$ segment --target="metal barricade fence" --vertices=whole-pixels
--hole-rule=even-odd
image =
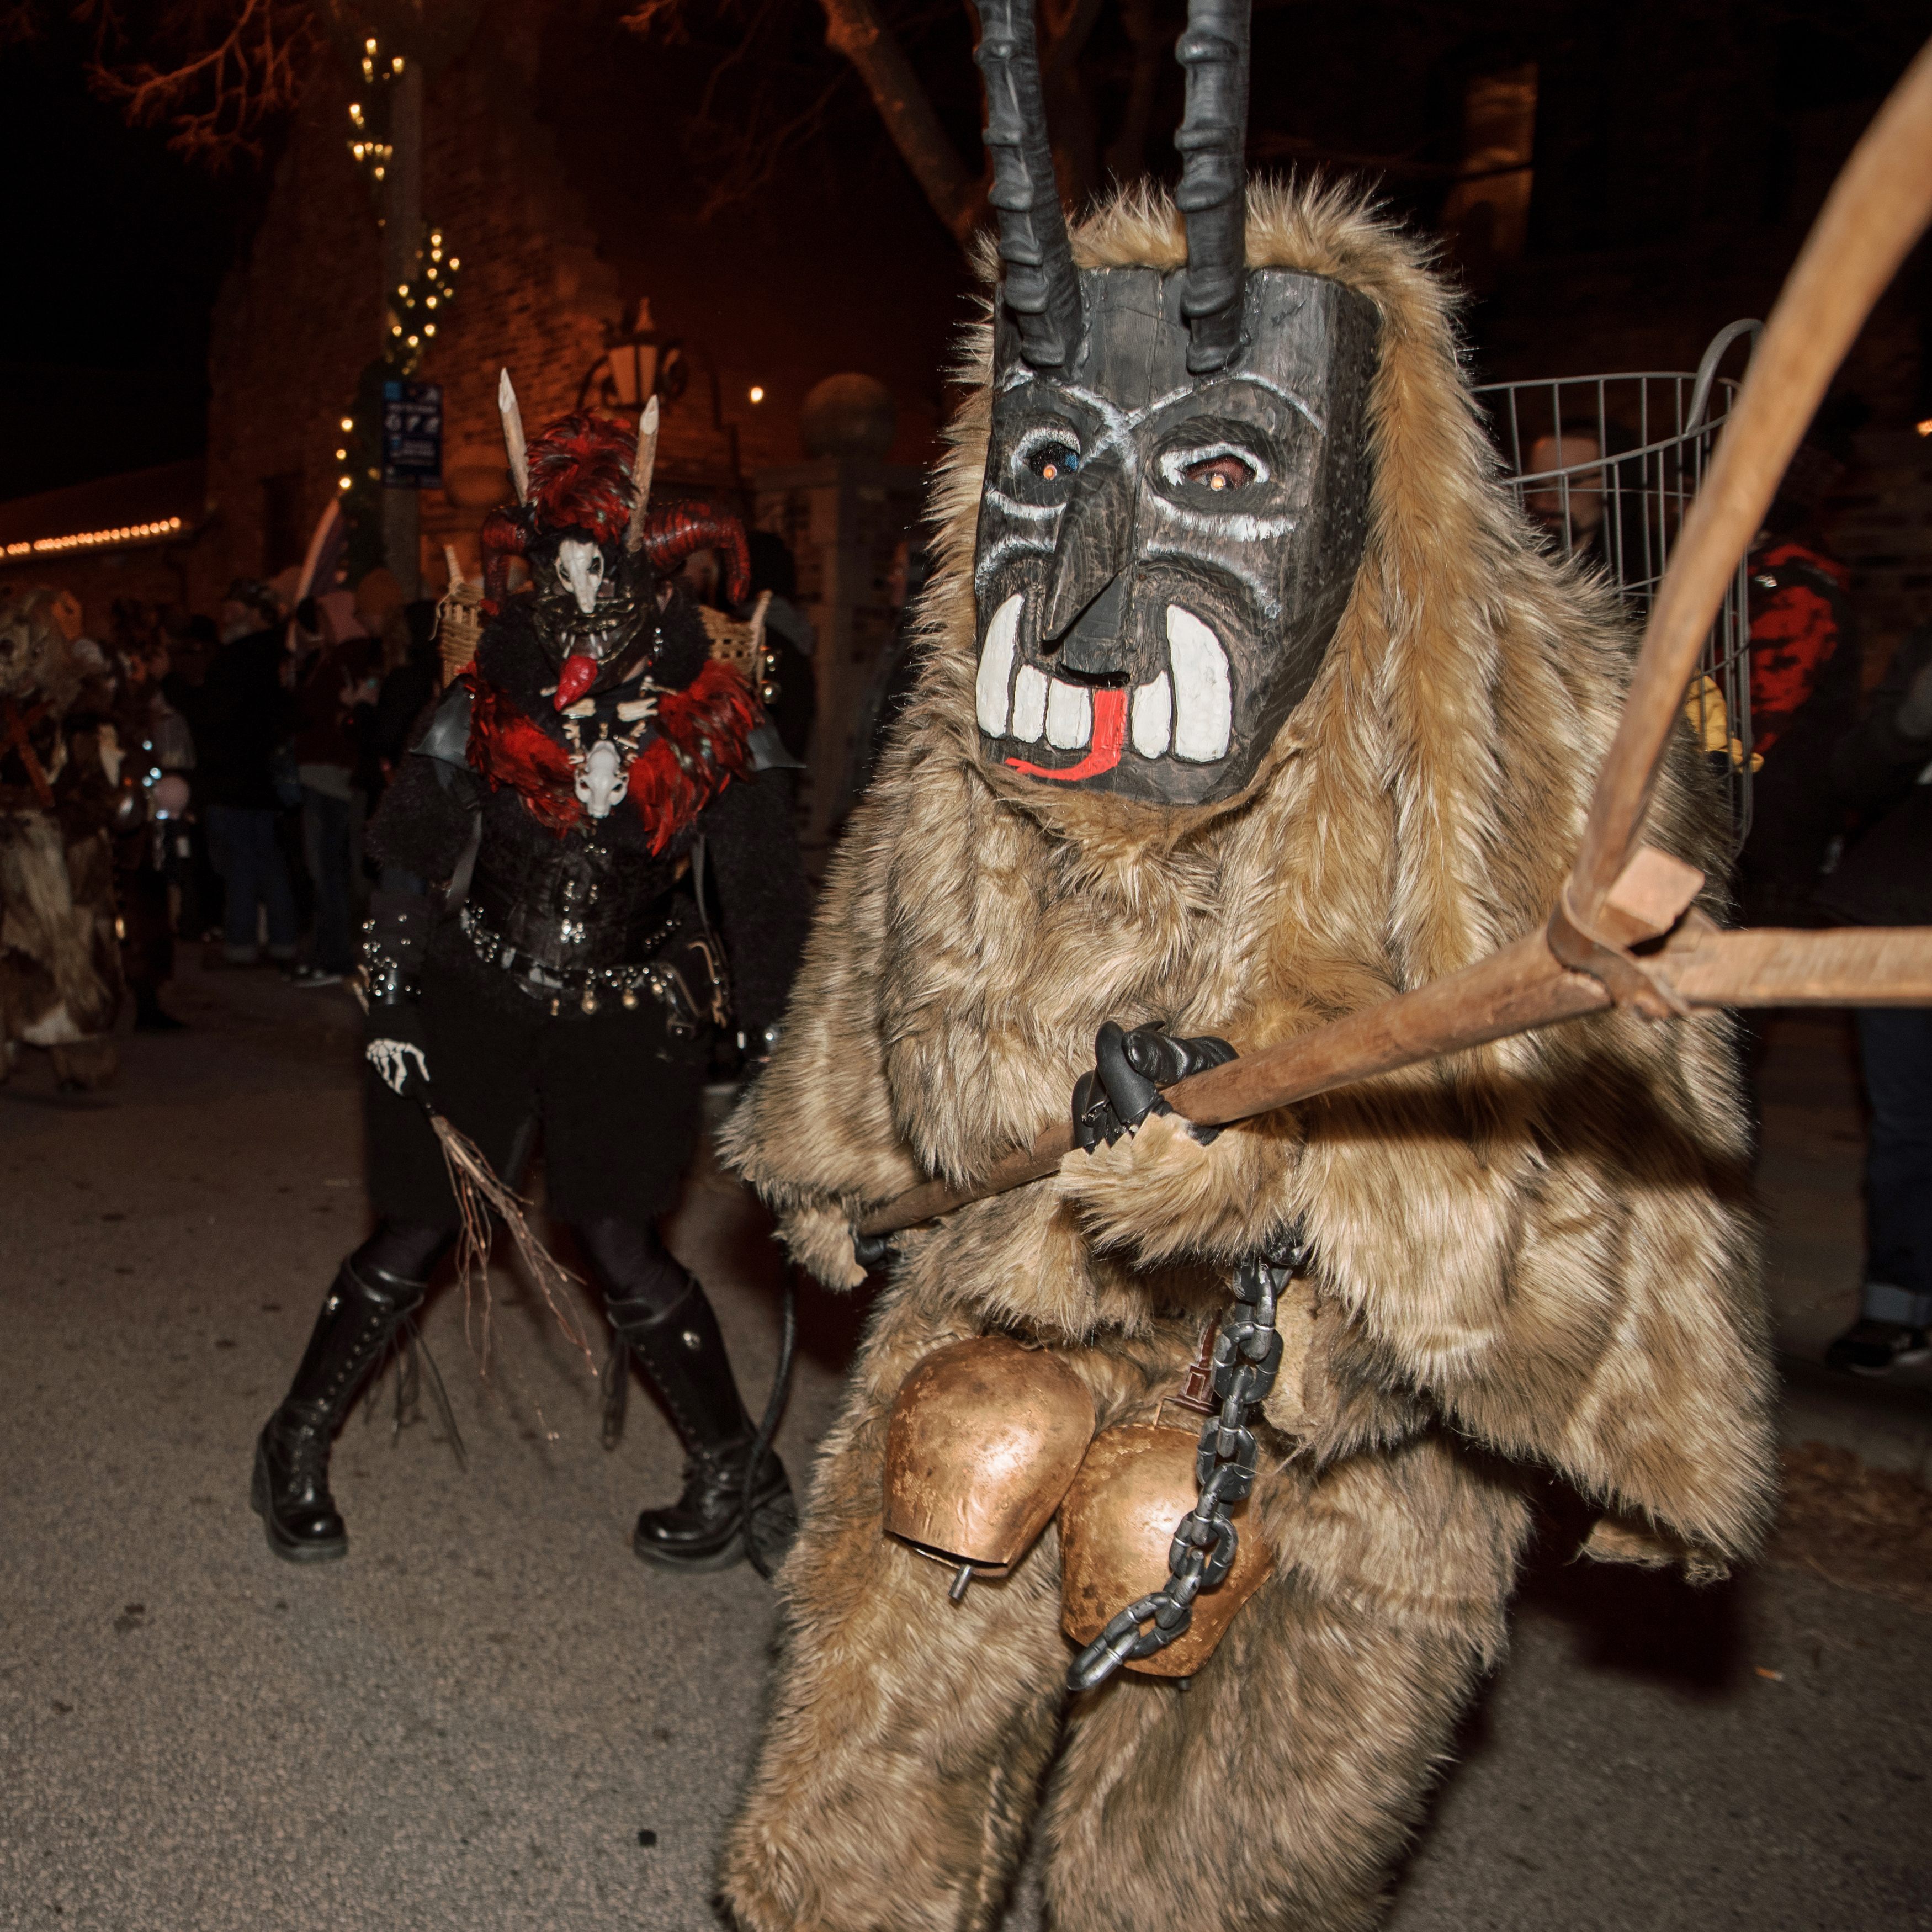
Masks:
[[[1689,506],[1701,485],[1719,431],[1734,404],[1738,382],[1716,372],[1734,344],[1762,330],[1758,321],[1733,322],[1712,339],[1694,374],[1646,372],[1492,383],[1477,389],[1507,470],[1504,483],[1557,553],[1595,563],[1610,576],[1640,629]],[[1752,757],[1747,565],[1742,559],[1704,649],[1700,678],[1685,697],[1691,724],[1724,775],[1736,848],[1750,826]]]

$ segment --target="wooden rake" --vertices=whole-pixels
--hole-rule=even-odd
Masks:
[[[1932,44],[1928,44],[1888,100],[1837,180],[1773,310],[1654,600],[1616,735],[1598,778],[1579,852],[1547,923],[1464,970],[1174,1084],[1164,1096],[1178,1114],[1204,1126],[1247,1119],[1377,1075],[1620,1005],[1660,1022],[1710,1007],[1932,1004],[1932,928],[1723,931],[1691,906],[1703,875],[1637,840],[1665,751],[1720,600],[1832,377],[1880,296],[1932,217]],[[934,1180],[909,1189],[862,1217],[860,1234],[887,1234],[1053,1173],[1074,1144],[1070,1121],[1063,1120],[964,1186]]]

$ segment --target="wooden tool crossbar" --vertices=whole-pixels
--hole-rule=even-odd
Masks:
[[[1666,749],[1721,597],[1834,374],[1877,298],[1932,218],[1932,44],[1928,44],[1894,92],[1841,172],[1773,310],[1659,588],[1616,736],[1599,775],[1580,850],[1550,924],[1462,971],[1175,1084],[1165,1095],[1176,1112],[1199,1125],[1226,1125],[1406,1066],[1623,1004],[1654,1018],[1726,1006],[1932,1004],[1932,928],[1721,931],[1689,906],[1702,880],[1692,869],[1637,844]],[[1052,1173],[1073,1145],[1070,1120],[1052,1125],[964,1187],[933,1180],[908,1190],[858,1218],[860,1233],[889,1234]]]

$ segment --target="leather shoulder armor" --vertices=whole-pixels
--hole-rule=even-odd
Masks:
[[[423,735],[413,748],[416,753],[441,764],[467,769],[467,750],[470,732],[472,700],[470,686],[459,680],[446,688]]]

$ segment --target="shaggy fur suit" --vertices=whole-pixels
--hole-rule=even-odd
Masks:
[[[1337,1931],[1371,1921],[1462,1704],[1504,1646],[1504,1607],[1528,1521],[1517,1464],[1553,1468],[1601,1510],[1588,1554],[1717,1574],[1754,1546],[1772,1503],[1769,1383],[1732,1050],[1721,1017],[1661,1028],[1614,1013],[1384,1078],[1227,1130],[1204,1148],[1158,1115],[1118,1145],[905,1235],[812,1482],[800,1542],[780,1578],[788,1622],[770,1727],[722,1863],[724,1898],[752,1932],[969,1932],[994,1924],[1036,1812],[1057,1932],[1214,1924],[1229,1932]],[[1448,299],[1418,244],[1334,190],[1257,184],[1250,191],[1249,262],[1336,276],[1376,304],[1382,342],[1370,414],[1376,477],[1367,554],[1324,668],[1245,794],[1228,805],[1167,811],[1037,784],[982,761],[975,726],[972,554],[988,424],[988,334],[968,345],[980,392],[958,421],[938,497],[944,566],[923,606],[931,636],[916,697],[834,861],[778,1054],[728,1130],[729,1156],[776,1207],[792,1253],[828,1284],[856,1285],[849,1227],[859,1211],[932,1174],[967,1180],[1065,1112],[1102,1021],[1224,1036],[1247,1052],[1458,970],[1544,920],[1574,849],[1630,663],[1630,637],[1609,592],[1541,553],[1500,490],[1458,360]],[[1051,1346],[1093,1389],[1102,1427],[1151,1419],[1226,1298],[1228,1264],[1298,1217],[1316,1252],[1268,1415],[1257,1500],[1275,1568],[1189,1688],[1132,1674],[1070,1700],[1053,1531],[1006,1580],[948,1602],[945,1571],[880,1534],[880,1460],[892,1397],[921,1357],[955,1338],[1002,1331]],[[1181,226],[1165,199],[1127,196],[1076,230],[1082,266],[1183,266]],[[1715,875],[1723,861],[1689,746],[1661,788],[1648,836]]]

